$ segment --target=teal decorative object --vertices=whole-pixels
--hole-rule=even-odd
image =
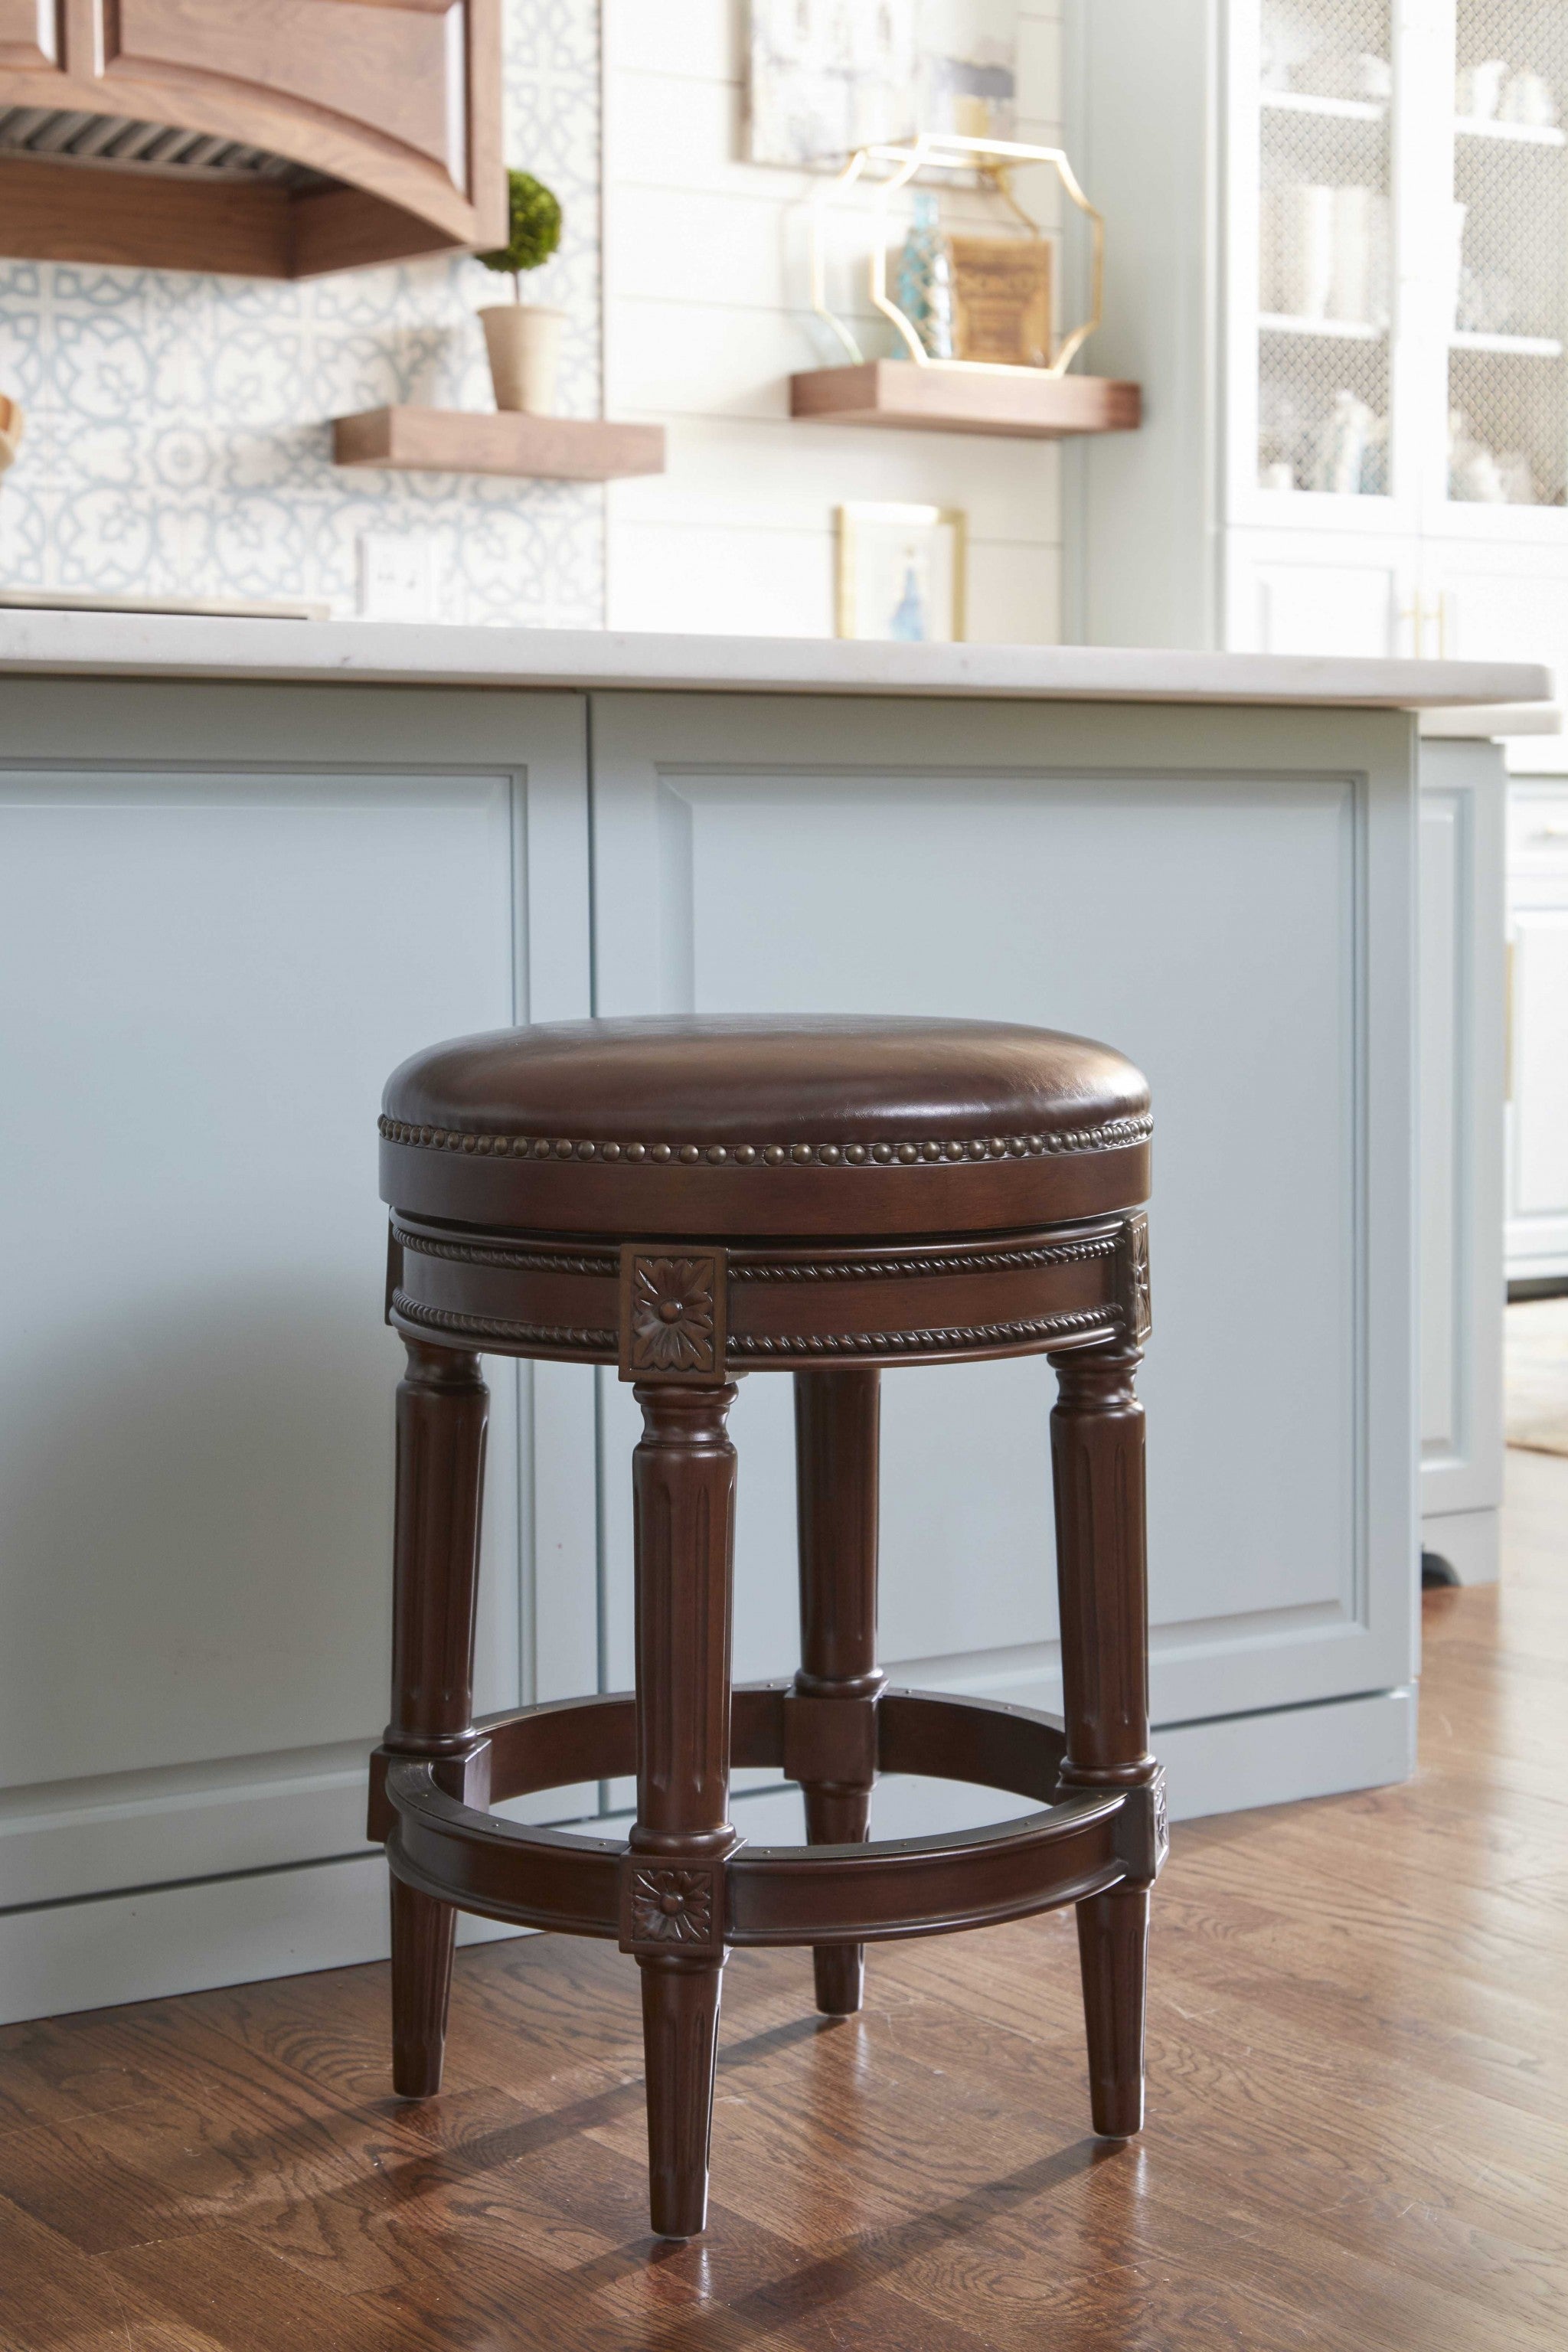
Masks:
[[[953,325],[951,268],[945,240],[942,235],[936,194],[927,190],[915,194],[913,215],[900,256],[896,284],[898,305],[914,328],[926,352],[933,359],[953,358]]]

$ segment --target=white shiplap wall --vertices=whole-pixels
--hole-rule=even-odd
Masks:
[[[742,162],[746,21],[744,0],[604,0],[605,414],[666,424],[670,464],[664,477],[614,485],[608,500],[607,620],[609,626],[812,635],[833,634],[834,509],[847,499],[925,500],[966,509],[971,531],[969,635],[975,640],[1037,642],[1058,637],[1060,583],[1059,461],[1051,444],[793,424],[787,414],[789,373],[834,360],[809,310],[805,284],[805,176]],[[1020,137],[1057,136],[1059,25],[1047,0],[1019,14]]]

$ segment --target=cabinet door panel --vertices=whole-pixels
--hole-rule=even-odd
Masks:
[[[584,709],[574,697],[9,681],[0,687],[0,1096],[7,1114],[0,1189],[13,1237],[0,1435],[0,1883],[18,1905],[353,1853],[363,1832],[363,1754],[386,1716],[394,1392],[403,1352],[382,1321],[386,1215],[377,1197],[375,1118],[388,1070],[437,1036],[588,1007]],[[493,1398],[480,1601],[479,1704],[489,1708],[592,1676],[597,1643],[592,1377],[571,1366],[523,1371],[498,1358],[488,1366]],[[297,1965],[325,1965],[307,1936]]]
[[[1158,1706],[1182,1717],[1357,1687],[1399,1677],[1406,1596],[1372,1633],[1363,1489],[1357,1209],[1365,1133],[1358,1103],[1366,809],[1342,768],[1257,783],[1258,771],[1307,762],[1300,717],[1268,743],[1195,730],[1179,750],[1180,719],[1122,716],[1123,740],[1057,712],[926,707],[700,706],[604,697],[595,721],[597,987],[601,1012],[876,1009],[1019,1018],[1112,1039],[1151,1073],[1156,1097],[1156,1338],[1147,1369]],[[1055,1675],[1047,1444],[1050,1373],[1030,1361],[889,1373],[885,1387],[883,1654],[893,1668],[1041,1699]],[[782,1672],[795,1657],[787,1399],[762,1398],[765,1378],[742,1388],[739,1659],[748,1672]],[[617,1403],[606,1417],[607,1637],[612,1680],[627,1669],[630,1522],[623,1454],[631,1419]]]
[[[1342,564],[1275,564],[1258,568],[1255,576],[1258,619],[1257,649],[1269,653],[1383,656],[1395,652],[1400,607],[1397,573],[1388,563]]]
[[[1501,1500],[1502,1454],[1500,1405],[1503,1036],[1502,844],[1507,785],[1500,747],[1489,743],[1426,741],[1421,755],[1420,925],[1420,1253],[1421,1499],[1424,1515],[1494,1509]]]
[[[47,67],[58,63],[58,0],[0,0],[0,67]]]
[[[106,14],[103,50],[109,78],[153,69],[203,74],[301,101],[359,124],[371,124],[391,140],[445,165],[457,186],[465,182],[465,11],[460,0],[437,9],[367,0],[253,0],[237,8],[228,0],[119,0]]]
[[[1514,916],[1512,1213],[1518,1217],[1568,1217],[1568,907],[1516,908]]]
[[[5,1098],[27,1150],[7,1154],[8,1225],[30,1239],[11,1279],[0,1507],[9,1599],[0,1780],[58,1778],[319,1744],[375,1728],[384,1715],[390,1492],[389,1396],[400,1356],[379,1321],[385,1232],[375,1197],[374,1121],[385,1073],[421,1040],[510,1013],[510,780],[179,777],[13,779],[0,803],[0,992],[7,1006]],[[406,933],[387,920],[411,873],[418,873],[431,921]],[[492,1543],[515,1542],[503,1425]]]

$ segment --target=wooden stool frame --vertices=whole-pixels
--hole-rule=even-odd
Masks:
[[[616,1940],[642,1970],[653,2230],[680,2239],[704,2228],[721,1973],[732,1947],[810,1944],[820,2010],[844,2015],[860,2006],[863,1946],[1077,1906],[1094,2129],[1118,2138],[1141,2128],[1148,1900],[1167,1847],[1163,1776],[1148,1748],[1142,1416],[1132,1381],[1150,1323],[1146,1220],[1142,1212],[920,1244],[743,1243],[491,1231],[393,1214],[387,1312],[409,1355],[398,1398],[393,1717],[373,1762],[370,1835],[385,1843],[392,1877],[395,2087],[414,2098],[439,2088],[457,1912]],[[875,1662],[879,1382],[885,1365],[1045,1353],[1058,1377],[1051,1428],[1066,1720],[1018,1707],[887,1688]],[[487,1403],[480,1352],[618,1365],[643,1407],[644,1435],[635,1450],[637,1690],[472,1719],[475,1610]],[[731,1591],[736,1458],[726,1427],[736,1376],[764,1368],[795,1374],[803,1665],[791,1681],[731,1689]],[[877,1772],[935,1774],[1016,1793],[1037,1809],[1001,1825],[942,1836],[866,1842]],[[488,1810],[510,1796],[636,1772],[639,1800],[628,1843],[518,1825]],[[809,1846],[750,1846],[728,1820],[731,1767],[773,1766],[805,1790]]]

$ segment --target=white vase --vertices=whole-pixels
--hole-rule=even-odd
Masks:
[[[481,309],[479,314],[484,330],[497,409],[552,416],[555,412],[556,390],[564,313],[552,308],[512,303]]]

